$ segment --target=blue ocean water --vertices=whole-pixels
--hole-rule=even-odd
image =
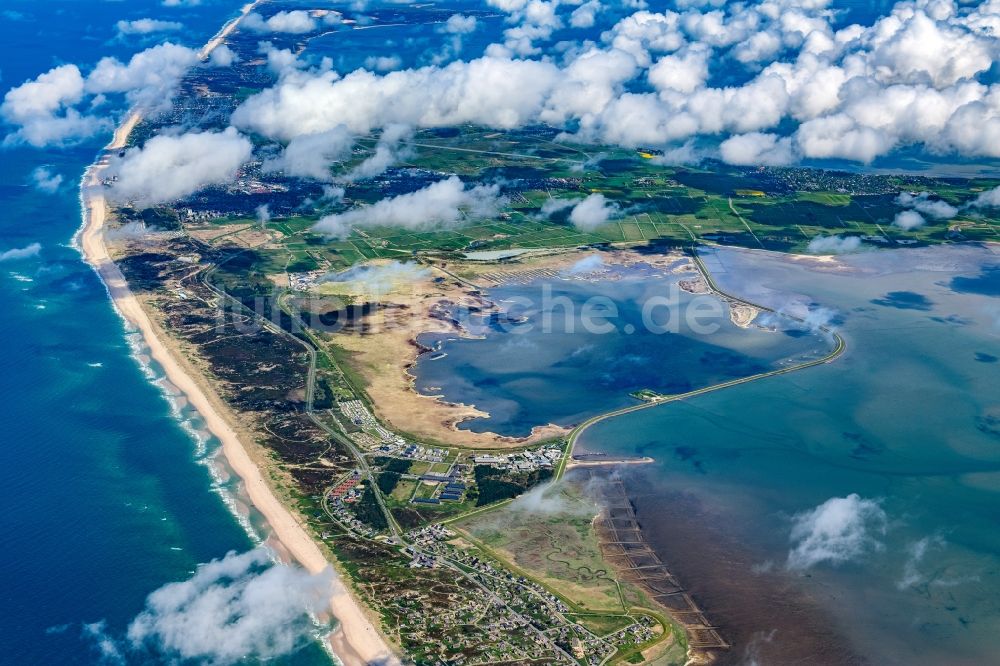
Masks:
[[[0,252],[40,243],[38,256],[0,261],[0,296],[5,310],[0,329],[0,403],[3,415],[0,441],[0,642],[4,664],[96,664],[102,657],[84,625],[103,622],[106,635],[121,637],[129,621],[143,609],[146,595],[168,582],[186,579],[199,563],[253,547],[247,531],[219,498],[233,488],[214,480],[205,456],[213,442],[194,436],[200,424],[182,409],[173,408],[151,379],[157,370],[141,368],[102,284],[69,243],[80,222],[78,179],[109,136],[99,136],[78,146],[45,150],[4,146],[0,163]],[[5,0],[0,25],[1,86],[5,90],[67,61],[88,68],[108,54],[124,60],[149,44],[115,39],[115,21],[148,17],[184,22],[183,42],[194,47],[205,42],[237,8],[236,3],[208,1],[193,8],[166,8],[157,0],[118,2]],[[56,193],[41,192],[29,184],[31,171],[42,165],[64,178]],[[318,648],[299,658],[306,663],[324,660]]]

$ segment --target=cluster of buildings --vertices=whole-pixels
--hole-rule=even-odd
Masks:
[[[405,440],[380,424],[366,407],[361,400],[352,400],[337,403],[340,410],[353,424],[378,437],[383,443],[396,445],[398,448],[406,445]]]
[[[347,506],[348,502],[356,502],[361,496],[364,486],[356,481],[341,496],[337,497],[333,496],[332,491],[329,496],[328,511],[329,515],[351,533],[366,538],[374,538],[377,534],[376,530],[359,520]]]
[[[214,220],[226,216],[222,211],[206,209],[196,211],[190,208],[185,208],[182,213],[185,221],[190,222],[202,222]]]
[[[561,650],[562,654],[595,666],[603,663],[623,646],[640,645],[657,637],[658,622],[645,615],[637,616],[634,622],[608,635],[599,636],[564,615],[572,610],[561,600],[541,585],[496,566],[492,563],[449,543],[455,536],[453,532],[439,524],[412,531],[408,536],[423,552],[436,554],[439,559],[446,559],[472,571],[478,582],[492,591],[506,606],[522,618],[528,618],[541,635],[536,647],[543,648],[550,640]]]
[[[414,497],[410,502],[421,504],[439,504],[444,501],[453,502],[462,502],[469,485],[461,477],[456,465],[448,475],[435,474],[431,473],[420,475],[419,480],[424,483],[437,485],[434,495],[430,497]]]
[[[291,273],[288,275],[289,281],[289,286],[293,289],[300,291],[309,291],[317,284],[317,282],[329,272],[321,269],[303,273]]]
[[[347,502],[357,501],[359,499],[361,490],[358,485],[361,479],[359,470],[355,470],[344,479],[329,492],[329,496],[331,500],[341,500]]]
[[[397,453],[401,457],[416,460],[435,462],[444,462],[448,455],[448,450],[434,447],[426,447],[422,445],[413,443],[407,444],[404,442],[401,446],[402,450]]]
[[[752,175],[758,179],[770,180],[772,185],[771,189],[782,191],[831,191],[855,195],[895,194],[899,189],[901,184],[911,185],[917,192],[928,188],[930,181],[919,176],[898,176],[872,173],[850,172],[807,168],[787,167],[748,167],[738,170],[747,175]]]
[[[472,462],[478,465],[490,465],[502,469],[518,472],[529,472],[539,469],[552,469],[562,457],[563,451],[559,445],[551,445],[539,449],[501,454],[478,454],[471,457]]]

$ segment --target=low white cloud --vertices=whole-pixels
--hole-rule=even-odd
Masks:
[[[38,167],[31,172],[31,183],[39,191],[52,194],[58,191],[63,181],[63,176],[52,172],[46,167]]]
[[[582,200],[578,199],[559,199],[551,197],[542,204],[540,211],[540,215],[544,218],[549,218],[554,214],[573,207]]]
[[[272,218],[268,204],[262,204],[256,208],[255,212],[258,223],[262,229],[266,225]]]
[[[355,283],[372,293],[385,293],[401,285],[405,285],[425,279],[432,274],[429,269],[413,262],[405,262],[394,261],[372,265],[357,265],[339,273],[330,274],[321,278],[319,282]]]
[[[570,275],[586,275],[602,269],[606,267],[606,263],[603,257],[598,254],[591,254],[577,261],[564,272]]]
[[[876,537],[885,533],[887,524],[887,516],[877,500],[863,499],[855,493],[844,497],[833,497],[815,508],[793,516],[790,540],[794,545],[787,558],[787,568],[794,570],[804,570],[820,564],[827,563],[835,565],[859,559],[865,554],[882,548],[882,544]]]
[[[143,147],[129,149],[124,156],[112,163],[110,172],[118,177],[110,189],[110,196],[117,201],[132,201],[140,205],[150,205],[172,201],[191,194],[207,186],[224,184],[232,181],[240,167],[250,159],[252,152],[251,142],[231,127],[221,132],[193,132],[175,136],[161,135],[149,139]]]
[[[691,48],[682,54],[675,54],[663,56],[650,68],[647,75],[650,84],[659,91],[669,90],[684,93],[691,93],[704,85],[709,73],[708,62],[711,55],[710,50],[703,48]]]
[[[203,0],[163,0],[161,4],[165,7],[191,7],[200,6]]]
[[[414,192],[379,201],[371,205],[324,217],[313,228],[319,232],[336,237],[346,237],[354,227],[391,226],[418,229],[457,225],[465,216],[482,218],[495,215],[499,205],[498,188],[494,186],[477,186],[469,188],[456,175]]]
[[[443,64],[458,56],[463,49],[465,38],[479,27],[476,17],[459,14],[454,14],[436,29],[444,37],[440,51],[430,57],[430,62],[435,65]]]
[[[331,164],[342,160],[350,155],[354,137],[346,127],[339,126],[328,131],[298,136],[290,141],[279,156],[264,162],[263,167],[265,172],[283,171],[288,176],[308,178],[320,181],[333,181],[330,169]]]
[[[795,161],[795,156],[790,138],[782,137],[775,134],[754,132],[745,134],[733,136],[723,141],[719,147],[722,159],[729,164],[749,166],[779,166],[791,164]]]
[[[599,511],[598,505],[591,499],[593,495],[589,490],[593,487],[608,482],[595,476],[584,487],[581,492],[568,492],[563,482],[555,481],[539,485],[520,495],[503,510],[507,513],[569,517],[573,516],[592,517]]]
[[[903,590],[915,587],[928,582],[929,577],[920,570],[929,551],[935,548],[942,548],[945,544],[944,539],[937,535],[925,537],[907,545],[907,558],[904,563],[902,576],[897,583],[897,588]]]
[[[815,236],[809,243],[807,247],[807,251],[812,254],[828,255],[853,253],[859,250],[861,246],[861,241],[860,237],[854,236]]]
[[[411,150],[404,142],[412,136],[412,129],[405,125],[389,125],[383,131],[376,146],[374,154],[365,160],[351,171],[343,180],[350,182],[377,176],[382,174],[390,167],[411,155]]]
[[[87,77],[86,91],[90,94],[124,93],[131,106],[142,106],[146,112],[159,111],[169,107],[181,79],[198,61],[198,53],[192,49],[168,42],[142,51],[131,57],[127,64],[109,56],[100,60],[95,68]]]
[[[593,193],[574,206],[569,216],[570,222],[579,229],[586,231],[591,231],[608,222],[612,217],[618,213],[618,207],[607,199],[603,194]]]
[[[365,67],[370,70],[385,72],[399,69],[402,65],[401,57],[394,55],[389,56],[369,56],[365,61]]]
[[[34,242],[23,248],[14,248],[3,251],[0,251],[0,262],[11,261],[35,257],[40,253],[41,247],[40,243]]]
[[[84,97],[85,79],[76,65],[69,64],[56,67],[34,79],[13,88],[6,93],[3,104],[0,108],[6,120],[12,123],[24,123],[30,120],[32,116],[53,114],[80,101]]]
[[[111,126],[109,121],[83,114],[73,107],[84,98],[86,82],[77,65],[62,65],[9,90],[0,106],[0,114],[5,122],[18,128],[4,139],[5,144],[25,143],[37,147],[62,144],[91,136]]]
[[[919,212],[912,210],[898,212],[893,221],[893,225],[904,230],[910,230],[918,228],[926,224],[926,220]]]
[[[212,50],[209,59],[209,64],[214,67],[229,67],[235,62],[240,61],[238,56],[227,44],[221,44]]]
[[[268,69],[279,77],[279,81],[305,67],[305,63],[298,58],[298,55],[288,48],[280,49],[274,46],[272,42],[266,41],[259,44],[258,52],[266,56]]]
[[[189,580],[165,585],[148,596],[145,608],[129,625],[126,636],[126,649],[150,651],[167,660],[187,660],[218,665],[233,664],[249,659],[264,661],[288,654],[304,646],[312,637],[314,627],[308,615],[327,609],[332,590],[333,572],[329,569],[315,577],[299,568],[279,564],[271,565],[268,553],[261,548],[243,554],[229,553],[225,558],[202,565]]]
[[[596,21],[596,16],[603,8],[600,2],[593,0],[589,0],[574,9],[570,17],[570,27],[583,29],[593,27]]]
[[[969,205],[976,208],[991,208],[1000,207],[1000,186],[980,193]]]
[[[90,109],[81,112],[82,106],[89,100],[92,106],[109,94],[124,94],[128,105],[141,108],[147,114],[159,112],[169,108],[181,79],[199,60],[195,50],[167,42],[137,53],[126,64],[110,56],[102,59],[85,78],[77,65],[61,65],[8,91],[0,108],[0,116],[16,130],[5,138],[5,144],[25,143],[37,147],[67,144],[89,137],[112,126],[111,119],[92,114]]]
[[[116,24],[116,30],[120,36],[131,35],[144,35],[161,32],[177,31],[183,29],[183,24],[175,21],[168,21],[149,18],[144,18],[133,20],[119,20]]]
[[[373,129],[392,124],[404,124],[416,127],[439,127],[473,123],[502,128],[518,127],[538,116],[549,92],[556,83],[559,69],[550,63],[510,60],[486,57],[467,63],[455,62],[443,67],[432,66],[389,73],[381,76],[362,70],[351,72],[342,78],[334,72],[303,73],[287,76],[276,86],[251,97],[236,109],[232,117],[234,126],[253,130],[273,138],[288,140],[298,135],[325,131],[342,124],[357,134],[367,134]]]
[[[958,208],[938,198],[932,198],[932,193],[924,191],[917,194],[906,192],[901,193],[896,200],[899,205],[913,209],[925,216],[937,219],[950,219],[959,213]]]
[[[566,6],[574,6],[570,23],[588,25],[597,7],[589,2],[558,3],[541,0],[494,0],[490,3],[508,15],[503,44],[493,44],[479,60],[400,71],[381,77],[358,71],[342,77],[330,72],[283,82],[280,90],[265,91],[247,101],[236,114],[235,123],[287,141],[295,132],[316,132],[344,123],[360,134],[396,122],[417,128],[472,123],[506,129],[541,121],[573,131],[575,140],[664,147],[699,137],[724,143],[723,154],[737,164],[785,164],[803,158],[844,158],[867,163],[902,146],[924,146],[935,153],[1000,156],[1000,87],[987,74],[1000,49],[1000,21],[991,2],[956,10],[949,2],[900,2],[870,25],[837,28],[834,14],[822,3],[685,3],[675,11],[636,11],[602,34],[599,42],[560,43],[558,58],[551,52],[536,60],[517,59],[539,56],[539,45],[563,24]],[[720,63],[743,63],[753,75],[740,84],[714,87],[712,75]],[[444,62],[455,52],[447,48],[432,61]],[[644,74],[653,91],[634,80]]]
[[[302,34],[314,31],[318,28],[318,22],[310,16],[309,12],[302,10],[292,10],[288,11],[280,11],[266,19],[260,14],[256,12],[249,13],[243,20],[240,26],[244,29],[260,33],[277,33]]]
[[[477,26],[477,21],[476,17],[459,14],[452,14],[445,22],[441,29],[442,32],[450,34],[468,34],[474,32]]]

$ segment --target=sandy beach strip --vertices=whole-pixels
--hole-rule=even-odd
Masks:
[[[86,262],[94,268],[104,283],[118,312],[127,323],[140,331],[153,359],[162,367],[168,380],[175,385],[205,421],[207,429],[221,442],[223,454],[231,468],[241,479],[252,504],[266,520],[274,535],[291,556],[311,573],[318,573],[331,566],[320,549],[291,511],[278,500],[232,426],[210,398],[207,382],[199,382],[186,371],[183,363],[172,355],[169,347],[157,334],[157,328],[131,291],[123,275],[111,258],[104,242],[103,230],[109,212],[102,182],[109,161],[106,153],[85,172],[81,187],[83,224],[75,240]],[[372,663],[399,664],[399,660],[367,616],[363,608],[340,579],[335,579],[329,608],[339,624],[330,638],[334,651],[346,666],[359,666]],[[117,130],[106,151],[120,150],[141,118],[141,113],[133,111]],[[238,24],[238,18],[227,24],[202,52],[206,57]],[[243,8],[241,17],[246,15],[257,3],[251,3]]]

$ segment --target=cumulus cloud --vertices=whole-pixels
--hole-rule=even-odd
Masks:
[[[540,215],[544,218],[548,218],[561,211],[572,208],[582,200],[579,199],[559,199],[551,197],[543,203],[540,209]]]
[[[307,71],[293,58],[284,57],[278,85],[248,99],[234,114],[233,124],[286,142],[298,135],[322,133],[343,124],[358,135],[399,123],[416,129],[469,123],[504,129],[542,122],[564,128],[574,140],[665,148],[699,142],[736,164],[785,164],[800,159],[848,159],[868,163],[903,146],[922,146],[935,154],[1000,157],[1000,85],[989,72],[1000,51],[1000,28],[995,1],[964,6],[937,0],[901,1],[868,25],[843,25],[825,2],[793,2],[731,3],[685,0],[659,12],[641,8],[642,2],[622,2],[613,9],[636,9],[592,41],[562,42],[544,56],[539,46],[565,25],[591,27],[602,7],[598,0],[490,0],[490,4],[507,15],[503,43],[490,45],[483,57],[466,62],[448,62],[461,51],[461,38],[476,28],[475,17],[454,14],[436,28],[448,38],[430,66],[396,71],[401,64],[391,56],[373,56],[368,67],[388,74],[359,70],[342,76],[328,68]],[[76,109],[69,84],[40,122],[20,129],[16,140],[44,143],[97,131],[97,120]],[[290,9],[266,18],[256,11],[245,20],[246,30],[306,34],[340,17]],[[731,65],[746,67],[746,77],[715,76]],[[149,103],[169,98],[169,94],[140,95]],[[59,72],[70,85],[73,71]],[[267,55],[276,68],[279,54]],[[716,80],[740,81],[720,86]]]
[[[193,576],[185,581],[167,584],[148,596],[145,608],[129,625],[123,648],[160,655],[164,658],[215,664],[234,664],[248,659],[264,661],[288,654],[304,646],[314,631],[308,615],[326,609],[332,590],[333,572],[329,569],[316,577],[299,568],[279,564],[270,565],[268,552],[260,548],[243,554],[229,553],[225,558],[201,565]]]
[[[374,154],[365,160],[351,171],[343,180],[350,182],[377,176],[382,174],[391,166],[411,155],[411,150],[404,142],[412,136],[412,131],[407,125],[389,125],[383,131],[376,146]]]
[[[861,241],[860,237],[854,236],[832,236],[816,236],[808,243],[807,250],[810,253],[823,255],[852,253],[858,251],[861,246]]]
[[[344,126],[339,126],[327,131],[302,135],[293,138],[285,147],[279,156],[265,161],[263,167],[265,172],[283,171],[287,176],[306,178],[322,181],[333,181],[330,169],[331,164],[342,160],[350,154],[354,139],[352,133]]]
[[[36,189],[42,192],[52,194],[57,192],[63,181],[63,176],[59,174],[54,174],[46,167],[38,167],[31,172],[31,182]]]
[[[161,135],[149,139],[143,147],[129,149],[123,158],[118,159],[111,165],[111,171],[117,178],[110,190],[110,197],[120,201],[133,201],[140,205],[150,205],[172,201],[191,194],[207,186],[224,184],[233,180],[239,168],[250,159],[252,152],[251,142],[231,127],[221,132],[193,132],[175,136]]]
[[[41,247],[40,243],[34,242],[23,248],[14,248],[3,251],[0,251],[0,262],[12,261],[34,257],[40,253]]]
[[[958,208],[938,198],[932,198],[931,192],[922,192],[915,194],[907,192],[903,192],[897,197],[896,202],[900,205],[907,208],[911,208],[925,216],[937,219],[950,219],[959,213]]]
[[[504,43],[492,45],[482,59],[394,72],[380,77],[370,72],[302,74],[248,100],[236,113],[235,123],[283,140],[345,124],[359,134],[397,122],[417,128],[472,123],[505,129],[540,122],[569,128],[577,140],[664,147],[702,136],[725,144],[723,153],[736,163],[783,164],[802,158],[844,158],[867,163],[902,146],[923,145],[935,153],[1000,156],[1000,87],[987,74],[1000,49],[1000,25],[991,2],[958,10],[947,2],[902,2],[872,24],[835,27],[835,15],[822,3],[683,3],[674,10],[633,12],[602,34],[599,43],[562,44],[563,59],[526,60],[563,23],[562,4],[543,0],[494,0],[491,4],[505,13],[512,26],[505,31]],[[751,75],[738,84],[714,88],[712,75],[720,62],[744,63]],[[595,6],[575,3],[570,23],[589,24]],[[452,19],[441,29],[456,35],[465,29],[465,20]]]
[[[582,4],[573,10],[570,19],[570,25],[575,28],[592,28],[596,21],[596,16],[603,8],[601,4],[595,0],[590,0]]]
[[[83,99],[85,92],[85,79],[76,65],[62,65],[8,91],[0,108],[0,114],[6,123],[18,128],[4,139],[6,144],[25,143],[37,147],[61,144],[90,136],[110,126],[108,121],[92,116],[81,114],[74,106]]]
[[[453,14],[436,30],[446,37],[440,52],[431,58],[431,62],[436,65],[446,62],[455,57],[463,50],[465,37],[475,31],[478,26],[477,17],[458,14]]]
[[[918,212],[913,210],[901,211],[896,215],[893,221],[893,225],[905,230],[911,230],[923,226],[926,222],[925,218]]]
[[[495,214],[499,205],[498,188],[494,186],[477,186],[469,188],[456,175],[413,192],[382,200],[371,205],[324,217],[313,228],[320,232],[335,237],[346,237],[354,227],[391,226],[418,229],[456,225],[467,215],[473,217],[489,217]]]
[[[686,53],[663,56],[649,69],[647,74],[650,84],[658,90],[663,91],[669,90],[684,93],[690,93],[703,86],[709,74],[708,61],[711,54],[707,48],[690,48]]]
[[[773,134],[754,132],[731,137],[722,142],[719,147],[721,156],[724,161],[730,164],[752,166],[758,165],[771,166],[779,166],[792,164],[795,160],[791,139]]]
[[[603,194],[594,193],[575,205],[569,215],[570,222],[579,229],[586,231],[591,231],[608,222],[618,211],[618,207],[607,199]]]
[[[980,193],[969,205],[976,208],[989,208],[1000,207],[1000,186]]]
[[[302,34],[314,31],[318,28],[318,22],[310,16],[309,12],[302,10],[292,10],[288,11],[280,11],[266,19],[260,14],[256,12],[249,13],[243,20],[240,26],[244,29],[260,33],[275,33]]]
[[[209,64],[214,67],[229,67],[235,62],[239,62],[239,57],[230,47],[225,44],[221,44],[212,50],[209,59]]]
[[[192,49],[168,42],[137,53],[126,64],[112,57],[102,58],[87,78],[86,91],[91,94],[124,93],[130,105],[143,107],[147,112],[161,110],[168,107],[182,78],[198,61],[198,53]]]
[[[134,20],[119,20],[116,24],[116,29],[119,36],[132,35],[145,35],[159,32],[178,31],[184,27],[181,23],[174,21],[169,21],[146,18]]]
[[[343,124],[356,134],[367,134],[373,129],[392,124],[403,124],[415,127],[438,127],[473,123],[502,128],[518,127],[538,117],[547,95],[557,80],[558,68],[552,63],[485,57],[467,63],[455,62],[443,67],[433,66],[378,75],[364,70],[357,70],[341,78],[335,72],[299,73],[285,77],[278,85],[251,97],[236,109],[231,120],[236,126],[253,130],[270,137],[288,140],[297,135],[325,131]]]
[[[450,34],[468,34],[474,32],[477,26],[477,21],[476,17],[459,14],[454,14],[447,19],[441,29],[442,32]]]
[[[305,63],[298,59],[298,55],[288,48],[280,49],[274,46],[272,42],[266,41],[259,44],[258,52],[266,56],[268,69],[282,79],[297,72],[301,68],[305,67]]]
[[[198,54],[194,50],[168,42],[137,53],[126,64],[112,57],[103,58],[85,78],[77,65],[62,65],[7,91],[0,109],[3,120],[17,129],[5,138],[5,143],[25,143],[38,147],[64,144],[86,138],[111,127],[111,120],[81,111],[79,107],[89,99],[97,102],[109,93],[124,94],[128,105],[141,108],[148,114],[168,109],[183,75],[198,62]]]
[[[365,67],[370,70],[382,72],[397,70],[402,66],[402,61],[400,57],[395,55],[389,56],[369,56],[365,61]]]
[[[855,493],[844,497],[833,497],[815,508],[793,516],[790,538],[794,545],[788,556],[787,567],[793,570],[805,570],[822,563],[839,564],[856,560],[869,552],[883,547],[876,537],[886,532],[887,516],[877,500],[863,499]]]

